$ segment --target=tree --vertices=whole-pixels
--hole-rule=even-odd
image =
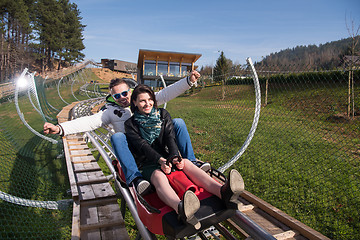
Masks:
[[[223,51],[221,51],[220,55],[216,62],[214,69],[214,81],[217,82],[221,82],[219,81],[225,82],[228,77],[230,68],[231,68],[231,60],[226,58]]]
[[[81,52],[85,47],[83,43],[83,35],[82,33],[86,25],[82,25],[81,22],[80,12],[77,8],[77,5],[74,3],[70,5],[69,0],[61,0],[60,2],[62,6],[64,14],[64,22],[63,35],[64,37],[62,46],[62,50],[58,52],[59,62],[58,68],[60,70],[62,58],[65,62],[72,63],[82,61],[85,55]]]
[[[25,66],[29,68],[40,65],[42,73],[47,69],[52,69],[56,61],[59,60],[59,68],[61,65],[61,61],[72,63],[83,60],[84,54],[80,52],[85,48],[83,42],[83,31],[85,27],[81,22],[80,12],[77,8],[77,4],[70,4],[68,0],[0,0],[0,81],[10,80],[15,73],[22,71]],[[36,67],[34,71],[39,71]]]
[[[30,21],[28,13],[28,8],[23,0],[15,1],[6,0],[0,2],[0,57],[1,61],[0,66],[0,80],[4,79],[8,79],[12,77],[16,72],[17,68],[22,68],[25,62],[28,55],[27,48],[27,42],[29,41],[31,32]]]
[[[221,51],[220,55],[216,62],[216,64],[214,68],[214,81],[217,82],[222,82],[222,95],[221,100],[224,100],[225,98],[225,84],[226,80],[229,76],[229,71],[231,67],[232,63],[231,60],[226,58],[223,51]]]
[[[353,72],[355,67],[354,65],[355,61],[358,57],[356,55],[356,51],[359,40],[359,35],[360,25],[356,28],[353,20],[351,20],[351,27],[349,26],[348,25],[346,20],[346,26],[351,39],[350,55],[349,70],[348,94],[348,109],[347,111],[348,117],[352,116],[353,120],[355,116],[355,104],[354,85],[354,81]],[[352,104],[352,109],[351,107]]]
[[[202,66],[200,71],[201,75],[207,75],[211,76],[213,72],[213,67],[208,65],[204,66]]]
[[[65,28],[64,21],[64,15],[63,10],[60,5],[56,0],[38,0],[37,3],[36,14],[37,18],[35,24],[37,32],[37,42],[38,40],[37,48],[40,53],[42,69],[44,71],[46,67],[51,70],[53,68],[52,64],[54,61],[55,54],[61,50],[62,45],[64,37],[63,29]]]

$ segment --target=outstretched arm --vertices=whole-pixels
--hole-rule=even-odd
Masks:
[[[45,122],[44,127],[43,125],[43,130],[45,134],[59,134],[61,131],[60,126],[52,124],[52,123]]]
[[[66,135],[84,132],[96,129],[100,127],[104,124],[108,124],[110,122],[104,113],[104,111],[101,111],[97,113],[89,116],[87,116],[81,117],[70,121],[64,122],[58,125],[51,124],[46,122],[44,125],[43,129],[45,134],[55,134]]]
[[[156,93],[156,98],[158,105],[161,105],[175,98],[189,89],[196,83],[200,76],[201,75],[197,71],[193,70],[188,77],[182,79],[172,84],[167,87]]]

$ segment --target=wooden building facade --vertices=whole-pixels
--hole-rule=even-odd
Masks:
[[[193,64],[203,55],[192,53],[173,52],[150,50],[140,49],[139,52],[137,67],[137,82],[139,83],[146,84],[152,87],[163,87],[160,75],[162,75],[167,85],[171,84],[186,76],[190,72],[198,67]]]

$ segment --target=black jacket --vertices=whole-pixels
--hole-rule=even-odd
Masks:
[[[125,127],[126,135],[129,146],[129,148],[133,155],[139,168],[145,165],[157,163],[161,156],[166,159],[171,158],[175,156],[179,156],[179,151],[176,142],[175,134],[173,125],[171,117],[169,113],[164,108],[159,108],[160,112],[160,117],[163,122],[161,127],[161,131],[159,136],[151,145],[141,136],[138,124],[135,121],[133,116],[125,122]]]

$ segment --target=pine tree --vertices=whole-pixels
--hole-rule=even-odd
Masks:
[[[28,56],[26,47],[31,34],[30,20],[28,16],[28,8],[23,0],[19,0],[15,2],[9,0],[5,0],[0,2],[0,49],[0,80],[7,79],[11,78],[16,72],[19,68],[23,68],[24,63],[27,56]]]
[[[68,0],[0,0],[0,81],[9,80],[17,72],[21,71],[25,67],[33,66],[35,61],[40,64],[42,73],[46,69],[52,69],[57,59],[71,63],[80,61],[84,58],[84,54],[80,52],[85,48],[83,42],[83,31],[85,27],[81,22],[80,12],[77,8],[77,4],[70,4]]]
[[[81,52],[85,47],[83,43],[83,35],[82,33],[86,25],[82,25],[81,22],[80,12],[77,8],[76,3],[70,4],[68,0],[61,0],[60,3],[62,6],[64,14],[64,30],[63,28],[64,39],[62,51],[58,53],[60,59],[58,69],[60,69],[61,65],[61,61],[62,59],[66,62],[70,63],[82,61],[85,55]]]
[[[223,51],[221,51],[221,53],[219,57],[216,62],[214,69],[214,81],[217,82],[223,81],[224,82],[230,76],[228,76],[230,68],[231,68],[231,60],[227,59],[225,56]]]
[[[64,40],[64,34],[63,30],[65,26],[64,23],[64,14],[60,4],[55,0],[37,0],[36,17],[37,15],[36,23],[36,27],[38,35],[37,38],[38,42],[37,47],[40,54],[40,58],[42,65],[43,72],[47,66],[47,68],[52,69],[53,67],[54,59],[57,53],[61,51]]]

